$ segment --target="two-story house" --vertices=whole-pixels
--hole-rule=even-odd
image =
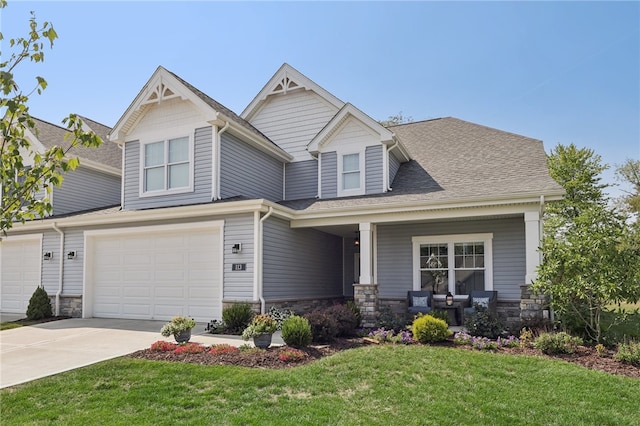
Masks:
[[[263,311],[276,304],[303,311],[352,296],[370,318],[382,305],[403,311],[408,290],[426,288],[440,294],[466,294],[475,289],[498,290],[499,309],[505,316],[519,315],[520,286],[532,282],[540,259],[541,213],[545,203],[562,197],[562,190],[549,176],[542,142],[452,118],[441,118],[386,128],[352,105],[342,101],[285,63],[239,116],[166,69],[159,66],[111,131],[108,139],[122,149],[122,207],[32,222],[15,228],[10,235],[42,233],[44,242],[62,232],[64,245],[61,253],[75,252],[73,259],[65,256],[59,279],[46,279],[50,264],[42,260],[43,284],[49,293],[58,291],[74,300],[64,313],[87,317],[166,319],[179,313],[204,321],[220,317],[224,305],[244,301]]]

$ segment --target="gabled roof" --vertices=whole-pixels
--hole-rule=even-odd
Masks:
[[[403,158],[402,161],[409,161],[409,156],[406,150],[396,138],[393,132],[388,129],[351,104],[347,102],[340,110],[310,142],[306,150],[315,155],[320,149],[331,137],[342,124],[351,117],[356,119],[370,129],[374,133],[378,134],[381,143],[388,145],[398,142],[397,148]]]
[[[116,124],[109,136],[110,140],[119,143],[123,143],[126,135],[136,124],[150,106],[168,99],[178,98],[192,102],[200,111],[209,123],[221,126],[228,122],[231,126],[230,130],[248,137],[262,149],[286,161],[290,160],[291,156],[284,151],[248,122],[223,105],[216,101],[175,74],[159,66]]]
[[[287,63],[284,63],[265,85],[262,89],[240,115],[243,119],[250,120],[260,108],[269,96],[288,92],[294,90],[310,90],[316,93],[338,109],[342,108],[345,103],[318,85],[310,79]]]
[[[368,207],[415,202],[433,205],[467,201],[480,204],[492,200],[501,200],[530,197],[558,197],[564,192],[561,186],[549,176],[544,148],[541,141],[449,117],[394,126],[389,128],[406,148],[412,160],[401,165],[392,184],[392,191],[376,195],[320,200],[313,199],[281,202],[281,204],[297,210],[310,211],[321,211],[344,207]]]
[[[103,139],[103,144],[96,148],[89,148],[80,145],[73,148],[69,151],[69,155],[79,157],[82,165],[97,168],[107,168],[106,171],[120,175],[122,162],[122,153],[118,146],[108,142],[107,137],[110,128],[87,118],[81,117],[86,128],[90,129]],[[67,129],[50,123],[32,116],[36,125],[37,135],[34,135],[39,143],[46,149],[50,148],[57,145],[65,148],[69,146],[69,141],[64,138],[68,131]]]

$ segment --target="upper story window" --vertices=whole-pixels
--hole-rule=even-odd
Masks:
[[[350,195],[359,195],[364,194],[364,153],[350,153],[348,154],[339,155],[339,162],[338,167],[339,173],[338,186],[339,190],[337,195],[341,196]]]
[[[142,166],[143,170],[142,177],[142,194],[147,195],[169,192],[184,192],[192,189],[193,162],[191,152],[190,137],[182,137],[143,144],[142,148],[143,152]]]

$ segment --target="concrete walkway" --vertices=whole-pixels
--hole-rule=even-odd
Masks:
[[[165,321],[110,319],[89,318],[91,319],[68,319],[8,330],[0,331],[0,388],[16,385],[43,377],[78,368],[131,353],[141,349],[149,348],[152,343],[159,340],[174,341],[161,335],[160,330]],[[213,335],[205,332],[205,323],[199,323],[192,333],[191,341],[208,345],[226,343],[237,346],[247,343],[238,336],[229,336]],[[274,335],[273,344],[282,344],[280,334]],[[4,314],[0,314],[3,321],[13,320]]]

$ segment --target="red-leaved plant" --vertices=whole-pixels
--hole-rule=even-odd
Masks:
[[[187,343],[182,345],[178,345],[174,350],[174,354],[195,354],[204,352],[206,349],[206,347],[198,343]]]
[[[285,349],[280,352],[279,357],[280,361],[288,363],[293,362],[298,362],[302,360],[306,357],[306,353],[300,350],[291,348],[293,349]]]
[[[239,349],[236,347],[232,346],[228,344],[218,344],[212,346],[209,351],[209,354],[214,355],[218,355],[232,353],[238,353]]]
[[[171,342],[163,341],[155,341],[151,346],[151,351],[157,351],[166,352],[175,350],[177,346],[177,344]]]

